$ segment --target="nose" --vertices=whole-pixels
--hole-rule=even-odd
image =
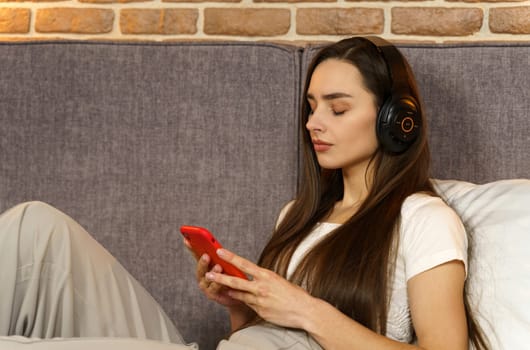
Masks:
[[[305,126],[308,131],[319,131],[321,132],[325,130],[325,126],[320,115],[317,111],[314,111],[313,113],[309,115],[308,119]]]

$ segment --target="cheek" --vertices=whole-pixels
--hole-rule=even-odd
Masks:
[[[364,155],[372,155],[377,149],[379,145],[375,131],[371,128],[366,129],[357,129],[354,134],[350,134],[350,142],[348,142],[348,148],[356,150],[356,153],[360,153]]]
[[[378,142],[376,132],[376,118],[375,113],[368,113],[362,116],[357,116],[351,120],[351,124],[348,128],[351,142],[356,144],[356,146],[367,151],[375,152],[378,146]]]

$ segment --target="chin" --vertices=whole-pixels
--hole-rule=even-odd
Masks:
[[[319,162],[320,169],[321,168],[327,170],[335,170],[342,169],[342,166],[338,165],[331,164],[323,162]]]

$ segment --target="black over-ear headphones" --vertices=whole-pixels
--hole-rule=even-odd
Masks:
[[[407,77],[407,67],[402,55],[396,47],[384,39],[377,37],[364,37],[368,40],[377,48],[387,65],[392,83],[391,94],[384,101],[378,113],[376,125],[376,131],[378,139],[383,149],[391,153],[399,154],[407,150],[415,141],[420,131],[421,123],[419,104],[412,95],[412,90]]]

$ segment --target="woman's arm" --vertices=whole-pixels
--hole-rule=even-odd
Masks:
[[[231,332],[234,332],[240,329],[246,325],[254,318],[256,314],[253,310],[243,303],[241,305],[230,307],[228,309],[230,320]]]
[[[229,287],[229,296],[246,304],[265,320],[280,326],[304,329],[325,349],[354,349],[358,350],[369,349],[416,349],[421,348],[429,350],[448,349],[452,350],[467,349],[467,331],[463,300],[463,288],[465,276],[464,266],[460,261],[454,261],[443,264],[419,274],[409,280],[408,285],[412,318],[418,338],[418,347],[408,344],[398,342],[374,332],[351,319],[323,300],[313,297],[303,289],[268,270],[259,267],[249,261],[222,249],[218,255],[253,277],[252,281],[246,281],[242,279],[213,272],[205,275],[211,281]]]
[[[463,299],[463,289],[465,276],[464,265],[459,261],[453,261],[438,266],[415,276],[408,283],[408,294],[412,318],[418,341],[418,346],[396,342],[372,331],[352,320],[327,303],[321,300],[315,303],[314,317],[307,315],[307,322],[303,327],[318,342],[326,349],[422,349],[431,350],[446,349],[451,350],[468,349],[468,340],[466,320]]]
[[[411,314],[415,331],[418,338],[419,345],[427,349],[468,349],[468,342],[467,323],[464,302],[464,294],[465,272],[464,264],[458,260],[453,260],[412,277],[408,283],[408,295]]]

